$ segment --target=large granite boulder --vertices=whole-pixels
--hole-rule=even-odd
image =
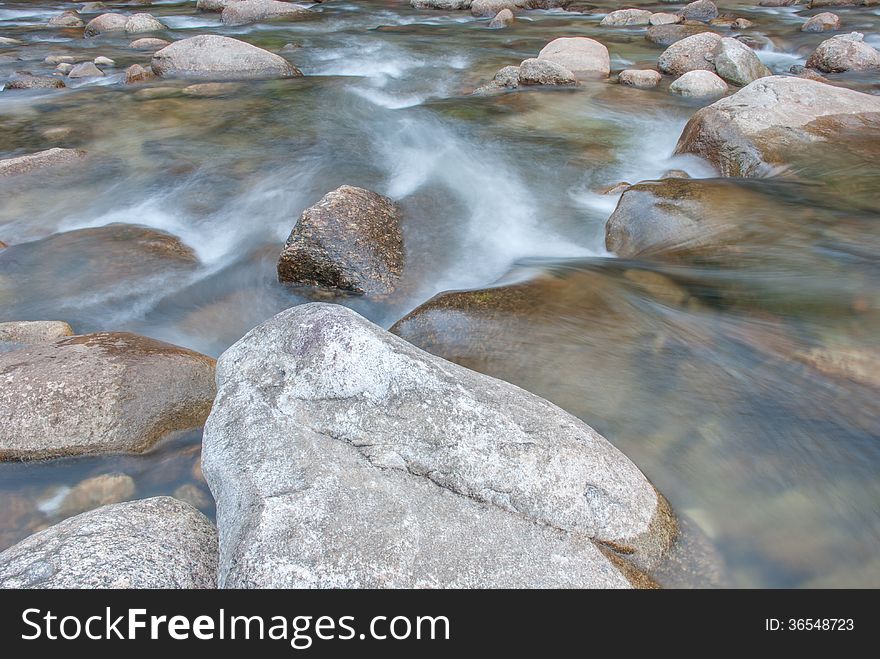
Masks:
[[[604,45],[592,39],[585,37],[562,37],[554,40],[546,45],[538,55],[538,59],[547,60],[559,65],[572,72],[578,80],[585,80],[608,77],[610,70],[610,58],[608,50]]]
[[[297,77],[303,75],[300,71],[280,56],[248,43],[229,37],[214,35],[201,35],[174,42],[153,54],[151,65],[153,70],[158,76],[200,79],[257,79]]]

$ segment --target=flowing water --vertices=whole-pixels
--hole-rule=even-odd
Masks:
[[[0,91],[0,158],[60,146],[86,149],[91,156],[74,170],[0,180],[0,239],[13,247],[0,257],[0,320],[66,319],[78,333],[100,330],[133,331],[217,356],[255,324],[305,299],[275,281],[276,256],[301,211],[341,184],[359,185],[395,198],[405,210],[406,291],[393,300],[339,299],[386,328],[438,292],[516,282],[530,290],[525,308],[500,327],[435,342],[438,353],[535,391],[585,419],[631,457],[666,496],[705,549],[684,561],[712,563],[688,583],[745,586],[880,586],[880,465],[877,340],[880,335],[878,244],[880,173],[873,162],[838,161],[832,151],[800,166],[796,177],[734,185],[723,193],[748,200],[738,221],[752,230],[736,255],[702,266],[662,267],[618,260],[604,250],[604,224],[619,198],[599,191],[619,182],[661,178],[670,168],[709,178],[713,169],[696,158],[672,156],[678,135],[699,104],[659,90],[641,91],[598,80],[576,89],[536,89],[491,96],[469,95],[501,67],[532,57],[553,37],[580,35],[598,38],[612,51],[612,69],[652,66],[662,49],[644,40],[644,28],[601,28],[601,16],[624,5],[599,0],[588,13],[529,11],[510,29],[491,31],[467,12],[413,11],[404,0],[318,4],[313,20],[228,28],[190,2],[156,2],[148,10],[167,24],[169,40],[210,32],[235,36],[276,52],[288,43],[299,46],[284,53],[307,77],[292,80],[235,83],[211,98],[184,93],[185,82],[121,85],[123,68],[150,57],[126,47],[131,38],[110,35],[84,41],[81,29],[49,29],[45,25],[67,2],[0,2],[0,35],[24,42],[0,45],[0,82],[19,69],[49,75],[48,55],[113,58],[109,76],[61,90]],[[65,493],[87,476],[124,472],[135,480],[134,498],[182,491],[210,515],[213,508],[198,469],[199,433],[169,439],[144,456],[95,457],[0,465],[0,549],[57,520]],[[826,35],[799,32],[804,17],[817,11],[720,2],[722,10],[754,20],[750,43],[776,73],[801,63]],[[199,266],[133,254],[116,226],[98,232],[71,232],[123,223],[170,232],[197,253]],[[837,10],[846,26],[880,46],[880,9]],[[877,76],[838,76],[853,89],[880,94]]]

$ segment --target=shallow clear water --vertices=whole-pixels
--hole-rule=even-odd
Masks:
[[[591,35],[610,47],[613,68],[651,65],[662,50],[643,38],[643,28],[600,28],[599,19],[618,4],[599,1],[594,14],[530,11],[511,29],[492,32],[466,12],[415,12],[404,1],[326,2],[312,21],[223,28],[216,14],[197,14],[194,3],[161,2],[148,10],[169,25],[168,39],[207,33],[230,34],[275,51],[290,42],[302,46],[287,55],[307,76],[295,80],[238,83],[221,98],[192,98],[177,81],[125,88],[116,76],[64,90],[0,92],[0,158],[62,145],[88,150],[90,158],[74,171],[0,181],[0,240],[14,246],[33,243],[15,258],[0,256],[0,320],[63,319],[78,332],[127,329],[217,356],[252,326],[303,299],[276,282],[274,262],[301,210],[341,184],[364,186],[397,199],[405,210],[406,287],[393,301],[341,300],[386,328],[439,291],[485,287],[499,281],[539,281],[533,310],[505,320],[494,331],[436,343],[437,352],[546,396],[595,426],[635,461],[711,548],[719,583],[741,586],[880,586],[880,505],[876,352],[880,327],[877,248],[880,175],[874,162],[856,163],[829,153],[796,167],[797,181],[760,181],[729,192],[749,199],[743,225],[752,229],[738,257],[702,266],[661,268],[616,260],[604,250],[604,224],[618,199],[598,192],[618,182],[659,178],[670,168],[709,178],[713,170],[695,158],[671,156],[681,129],[700,104],[657,91],[640,91],[598,81],[574,90],[528,90],[488,97],[469,95],[501,67],[520,62],[557,36]],[[0,548],[53,521],[51,503],[83,477],[123,471],[136,479],[136,497],[169,493],[189,482],[206,491],[194,467],[198,433],[171,439],[147,455],[0,465],[0,492],[13,504],[0,514]],[[69,2],[1,2],[0,33],[25,45],[0,45],[0,81],[17,69],[48,74],[47,54],[114,58],[119,74],[131,63],[147,64],[150,55],[130,50],[125,35],[82,40],[80,30],[47,29],[44,23]],[[826,35],[800,33],[799,24],[813,11],[721,2],[722,9],[757,22],[751,34],[764,62],[778,73],[801,63]],[[139,224],[173,233],[197,253],[199,267],[127,260],[112,239],[45,241],[52,234],[117,223]],[[875,9],[839,9],[846,29],[859,29],[876,46],[880,17]],[[808,356],[828,346],[855,359],[864,372],[845,374]],[[687,293],[682,297],[645,284],[644,271],[658,271]],[[872,93],[880,91],[876,76],[843,76],[846,85]],[[161,97],[145,98],[142,89],[167,89]]]

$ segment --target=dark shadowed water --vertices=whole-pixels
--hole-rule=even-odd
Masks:
[[[50,74],[46,55],[108,56],[117,62],[105,78],[62,90],[0,91],[0,158],[61,146],[86,149],[91,156],[73,171],[0,180],[0,240],[12,246],[0,254],[0,320],[66,319],[78,333],[116,329],[137,332],[217,356],[255,324],[304,299],[275,281],[276,256],[302,210],[341,184],[363,186],[394,198],[405,209],[406,287],[393,301],[342,300],[386,328],[438,293],[513,282],[525,291],[514,309],[463,324],[455,313],[437,313],[441,337],[398,331],[443,356],[521,385],[584,418],[636,462],[711,551],[709,576],[692,581],[740,586],[880,586],[880,402],[880,263],[880,171],[875,160],[863,162],[825,151],[771,180],[719,184],[719,198],[738,199],[744,239],[736,252],[701,265],[661,266],[617,259],[604,250],[604,224],[619,199],[599,192],[617,182],[656,179],[672,168],[711,178],[713,169],[696,158],[671,156],[683,125],[701,104],[658,90],[642,91],[599,80],[571,90],[536,89],[486,97],[469,95],[504,65],[517,64],[557,36],[592,36],[610,47],[613,69],[651,65],[662,50],[644,39],[644,28],[602,28],[598,23],[608,10],[631,5],[670,11],[670,4],[594,2],[595,12],[529,11],[509,30],[491,31],[467,12],[416,12],[403,0],[366,2],[327,1],[310,21],[224,28],[217,14],[197,13],[194,2],[157,2],[148,10],[169,26],[169,40],[210,32],[235,36],[277,52],[288,42],[301,46],[284,54],[307,75],[293,80],[233,83],[215,98],[192,96],[181,81],[122,86],[124,67],[149,61],[149,54],[127,49],[131,37],[110,35],[84,41],[81,30],[48,29],[44,24],[68,2],[0,2],[0,34],[24,43],[0,45],[0,85],[17,69]],[[198,468],[199,432],[169,439],[147,455],[70,459],[28,464],[0,464],[0,549],[57,520],[63,497],[82,479],[106,473],[127,473],[137,486],[130,498],[177,493],[212,515],[212,505]],[[803,61],[826,35],[799,32],[810,10],[721,1],[722,9],[756,22],[747,32],[761,59],[777,73]],[[112,233],[70,232],[118,223],[141,225],[171,233],[196,252],[199,265],[132,256]],[[837,9],[845,25],[880,47],[880,9]],[[838,76],[861,92],[880,93],[878,76]]]

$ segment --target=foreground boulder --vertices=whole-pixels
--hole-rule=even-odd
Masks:
[[[559,65],[572,72],[579,81],[607,77],[610,72],[610,58],[608,50],[604,45],[592,39],[585,37],[562,37],[554,40],[546,45],[538,55],[538,59],[547,60]]]
[[[316,205],[305,210],[290,235],[278,261],[278,277],[281,282],[313,286],[353,294],[385,295],[394,291],[402,273],[405,261],[400,209],[392,200],[365,189],[348,186],[343,186],[325,195]]]
[[[847,142],[847,148],[859,149],[867,143],[876,142],[868,137],[880,129],[880,97],[801,78],[770,76],[753,82],[736,93],[696,112],[686,126],[679,140],[676,152],[699,155],[708,160],[723,176],[761,176],[772,172],[774,167],[788,164],[803,148],[817,143],[835,146],[839,133],[851,129],[860,134],[860,139]]]
[[[658,67],[661,72],[676,76],[679,76],[690,71],[699,70],[715,71],[714,54],[722,40],[721,36],[711,32],[707,32],[687,37],[670,45],[660,56],[658,60]]]
[[[285,18],[302,18],[312,15],[311,11],[301,6],[292,3],[275,0],[241,0],[229,3],[222,9],[221,20],[224,25],[244,25],[266,20]]]
[[[837,73],[849,71],[866,71],[880,69],[880,52],[864,42],[862,33],[853,32],[845,35],[838,35],[822,42],[811,55],[807,61],[805,66],[829,73]]]
[[[15,321],[0,323],[0,342],[27,344],[49,343],[73,335],[73,331],[68,323],[61,321]]]
[[[202,79],[250,79],[283,78],[301,76],[301,72],[283,58],[273,53],[239,40],[228,37],[213,35],[201,35],[174,42],[154,53],[151,63],[152,70],[160,76]]]
[[[6,177],[30,173],[34,171],[63,166],[69,166],[86,157],[86,152],[74,149],[60,148],[53,148],[47,150],[21,156],[0,160],[0,177]]]
[[[204,431],[202,467],[218,505],[221,587],[622,587],[647,581],[632,565],[652,563],[669,546],[675,525],[663,500],[634,465],[595,431],[550,403],[516,387],[431,356],[338,305],[310,304],[287,310],[253,330],[221,356],[218,365],[218,397]]]
[[[0,554],[0,588],[216,588],[217,553],[216,530],[207,518],[190,505],[169,497],[153,498],[110,505],[72,517],[25,539]]]
[[[145,451],[170,432],[200,426],[208,414],[214,395],[214,360],[198,353],[135,334],[106,332],[71,337],[49,344],[34,345],[0,355],[0,460],[45,458],[93,453]]]

